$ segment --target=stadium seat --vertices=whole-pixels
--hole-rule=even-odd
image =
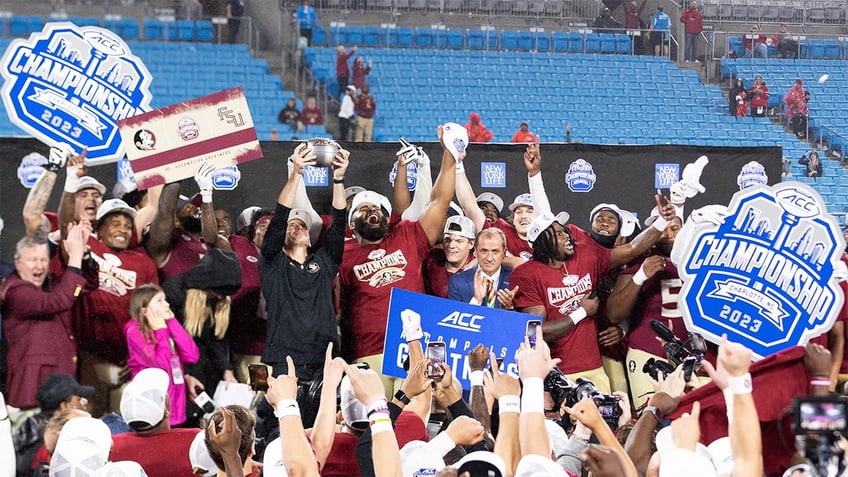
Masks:
[[[177,35],[177,39],[181,41],[191,41],[195,39],[195,27],[194,23],[190,20],[178,20],[176,25]]]
[[[403,47],[412,47],[414,44],[414,30],[410,27],[401,27],[397,29],[398,41],[398,46]]]
[[[563,52],[567,51],[568,47],[568,39],[566,33],[562,32],[553,32],[551,35],[552,51],[559,52]]]
[[[535,47],[535,32],[525,31],[518,31],[517,49],[524,51],[532,51]]]
[[[358,26],[348,26],[347,29],[347,40],[344,42],[353,45],[360,45],[364,44],[364,32],[362,27]]]
[[[100,19],[93,17],[68,17],[67,21],[69,21],[74,24],[81,27],[88,26],[100,26]]]
[[[381,36],[379,31],[376,26],[367,26],[363,28],[363,44],[367,46],[374,47],[379,45]]]
[[[455,49],[462,49],[464,45],[464,38],[462,30],[454,29],[450,29],[447,33],[448,47]]]
[[[576,32],[568,32],[566,34],[568,41],[568,52],[583,52],[583,37],[580,33]]]
[[[135,40],[139,38],[139,22],[135,19],[124,19],[118,21],[122,32],[121,35],[124,40]],[[208,22],[211,30],[211,23]]]
[[[809,59],[823,59],[825,56],[825,41],[817,39],[810,39],[808,43],[809,45]]]
[[[621,54],[630,54],[632,49],[632,43],[631,39],[628,35],[621,33],[615,33],[616,45],[616,53]]]
[[[143,19],[143,29],[144,39],[151,40],[158,40],[163,38],[164,23],[162,21],[154,19]]]
[[[501,33],[501,47],[506,50],[516,50],[518,47],[518,32],[511,30],[502,30]]]
[[[331,46],[342,45],[348,44],[347,31],[347,27],[341,27],[337,25],[331,25],[330,30],[329,43]]]
[[[415,44],[417,47],[426,48],[433,46],[433,31],[428,28],[415,28]]]
[[[599,53],[601,50],[601,38],[599,34],[595,33],[590,33],[586,35],[586,53]]]
[[[484,46],[484,32],[481,30],[468,29],[466,32],[467,48],[474,50],[482,50]]]
[[[833,60],[840,59],[841,55],[841,46],[838,40],[825,40],[825,47],[824,58],[826,59]]]
[[[617,48],[616,43],[615,35],[611,33],[600,33],[599,38],[601,43],[600,52],[607,54],[615,53]]]
[[[541,52],[545,52],[549,50],[550,46],[550,39],[547,33],[543,32],[536,32],[536,51]]]
[[[447,30],[443,29],[433,29],[433,45],[438,48],[442,49],[447,48],[448,39]]]
[[[327,31],[323,25],[318,24],[313,28],[311,45],[318,46],[323,46],[327,44]],[[206,40],[201,38],[201,27],[200,23],[203,23],[199,21],[197,26],[198,30],[198,40],[203,41],[209,41],[212,39]],[[210,25],[211,28],[211,22]]]

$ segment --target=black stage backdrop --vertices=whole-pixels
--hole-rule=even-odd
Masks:
[[[715,203],[727,204],[734,192],[738,191],[737,177],[745,164],[755,160],[763,166],[770,185],[779,182],[781,170],[781,147],[737,148],[664,145],[648,146],[565,144],[542,144],[544,183],[554,212],[564,210],[570,213],[572,222],[584,228],[588,227],[589,213],[596,204],[607,202],[634,211],[642,221],[653,207],[658,176],[668,177],[668,168],[657,168],[657,164],[678,165],[679,171],[702,155],[708,155],[709,161],[700,179],[707,191],[686,202],[687,212],[704,205]],[[287,177],[286,159],[298,144],[291,142],[262,142],[264,158],[240,165],[242,176],[236,191],[215,191],[215,207],[227,209],[234,218],[245,206],[256,205],[272,207]],[[468,177],[476,193],[487,191],[498,194],[504,201],[504,214],[510,213],[506,207],[518,194],[528,191],[523,155],[524,146],[512,144],[471,144],[465,166]],[[28,191],[17,176],[22,157],[32,152],[48,155],[48,148],[38,141],[30,139],[3,139],[0,143],[0,212],[5,224],[0,241],[0,258],[12,260],[14,245],[23,233],[21,213]],[[358,185],[381,192],[391,198],[389,177],[398,147],[396,143],[351,143],[343,145],[351,152],[351,164],[346,175],[346,185]],[[591,167],[591,174],[578,174],[578,178],[595,176],[591,191],[573,192],[566,181],[570,167],[581,158]],[[331,187],[308,187],[309,195],[316,210],[321,213],[329,210]],[[114,164],[94,167],[88,172],[107,186],[106,197],[110,197],[116,174]],[[430,156],[435,181],[441,158],[441,147],[436,143],[422,144]],[[47,209],[56,211],[65,179],[61,172]],[[488,163],[486,170],[504,187],[483,187],[481,181],[481,163]],[[191,194],[198,191],[193,181],[189,179],[183,182],[184,193]]]

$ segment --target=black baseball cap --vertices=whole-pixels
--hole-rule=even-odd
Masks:
[[[66,400],[73,395],[87,398],[91,398],[95,391],[93,387],[80,385],[71,375],[54,373],[47,376],[40,384],[37,392],[36,399],[40,402],[42,410],[54,410],[58,408],[60,403]]]

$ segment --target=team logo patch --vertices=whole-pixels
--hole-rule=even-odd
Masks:
[[[47,163],[47,159],[43,155],[33,152],[23,157],[17,171],[17,176],[23,186],[29,189],[33,187],[38,179],[44,171],[43,165]]]
[[[42,32],[33,33],[29,38],[13,40],[0,61],[0,72],[5,80],[2,90],[4,104],[12,122],[46,144],[65,142],[72,145],[76,152],[88,147],[87,163],[95,165],[117,161],[124,153],[117,120],[148,111],[152,96],[149,90],[151,75],[139,58],[133,55],[125,42],[110,31],[93,26],[79,27],[69,22],[47,23]]]
[[[314,262],[311,262],[307,267],[306,269],[308,273],[312,273],[312,274],[316,273],[320,271],[320,267],[318,263]]]
[[[156,142],[156,138],[153,132],[145,129],[140,129],[133,135],[134,143],[135,147],[139,150],[144,151],[148,151],[155,150]]]
[[[740,190],[743,190],[756,185],[766,185],[768,181],[764,166],[758,162],[752,161],[743,166],[737,178],[737,184]]]
[[[591,191],[597,178],[593,170],[592,165],[583,159],[579,159],[570,165],[565,177],[565,181],[569,188],[573,192],[587,192]]]
[[[729,340],[743,344],[761,357],[801,344],[830,329],[842,306],[843,296],[834,273],[845,245],[836,220],[827,213],[821,197],[809,186],[796,182],[785,182],[772,186],[753,186],[736,193],[729,207],[729,214],[720,225],[710,225],[699,228],[684,250],[684,259],[679,271],[684,283],[680,299],[688,330],[698,331],[716,343],[725,332]]]
[[[414,161],[407,164],[407,185],[409,191],[413,191],[416,189],[417,185],[418,174],[417,165]],[[397,171],[398,164],[396,161],[389,175],[389,180],[393,188],[395,182]]]

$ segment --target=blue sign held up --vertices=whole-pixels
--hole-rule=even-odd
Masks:
[[[825,203],[814,189],[800,182],[783,182],[771,187],[760,185],[747,188],[735,194],[729,207],[729,214],[720,225],[705,226],[697,230],[683,251],[685,259],[679,268],[684,284],[681,294],[681,304],[688,329],[700,332],[716,343],[726,333],[729,340],[743,344],[761,357],[798,345],[829,330],[841,309],[844,299],[835,275],[845,243],[836,220],[826,213]]]
[[[151,75],[139,58],[133,55],[125,42],[109,30],[91,26],[79,27],[69,22],[47,23],[42,32],[33,33],[29,38],[13,40],[0,60],[0,72],[5,80],[2,89],[3,102],[12,122],[46,144],[69,143],[77,153],[88,147],[86,164],[93,165],[115,162],[124,155],[118,120],[149,110],[152,96],[149,90]]]
[[[465,390],[470,389],[469,374],[467,359],[468,352],[479,344],[489,347],[496,357],[503,360],[501,371],[518,376],[515,353],[523,340],[527,321],[540,318],[532,315],[479,306],[398,289],[393,289],[388,313],[382,373],[390,376],[407,377],[402,365],[408,354],[408,343],[401,337],[402,329],[401,312],[407,308],[421,315],[421,327],[425,335],[422,346],[426,347],[426,342],[442,341],[446,344],[446,362],[451,368],[454,377],[460,380]]]

